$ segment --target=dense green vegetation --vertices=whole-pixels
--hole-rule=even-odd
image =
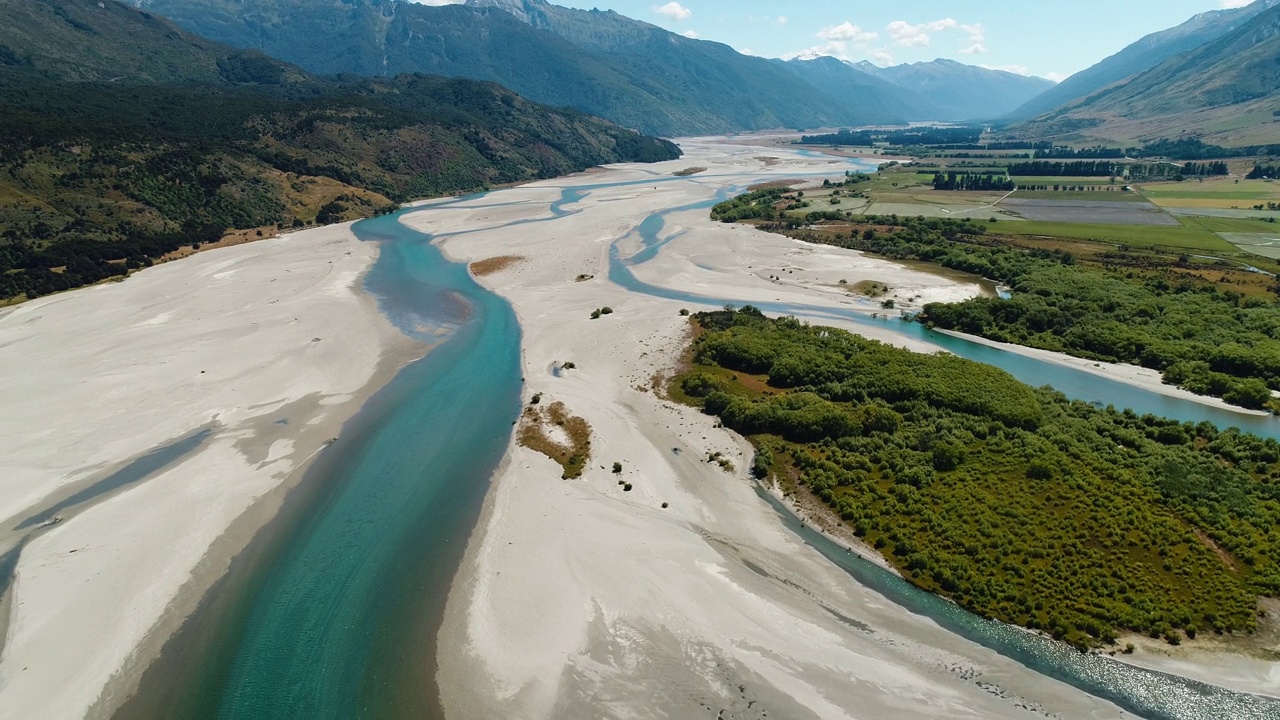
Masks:
[[[1248,297],[1187,276],[1175,279],[1128,270],[1123,251],[1112,252],[1113,267],[1083,267],[1071,253],[1021,248],[983,238],[989,226],[981,223],[946,219],[867,217],[865,223],[891,227],[890,233],[873,229],[805,238],[893,258],[923,260],[1007,283],[1014,292],[1010,300],[977,297],[960,303],[930,303],[917,319],[933,326],[1097,360],[1136,364],[1162,371],[1166,382],[1248,408],[1276,408],[1269,391],[1280,390],[1280,305],[1259,297]]]
[[[790,318],[771,320],[748,306],[737,312],[700,313],[694,317],[703,331],[694,343],[693,366],[673,381],[673,393],[720,418],[726,426],[748,436],[759,450],[751,470],[759,477],[771,474],[810,490],[916,585],[946,596],[982,615],[1040,630],[1083,648],[1112,640],[1124,629],[1179,640],[1183,633],[1249,631],[1254,627],[1257,597],[1280,595],[1280,444],[1205,423],[1194,425],[1071,401],[1049,388],[1031,389],[996,368],[944,354],[917,354],[831,328],[813,327]]]
[[[971,127],[924,127],[904,129],[869,130],[857,130],[842,129],[835,133],[801,136],[801,144],[812,144],[867,147],[877,144],[886,144],[892,146],[945,145],[969,145],[978,143],[984,129],[977,126]]]
[[[1280,165],[1264,165],[1258,162],[1251,171],[1247,174],[1246,179],[1251,179],[1276,178],[1280,177]]]
[[[1083,159],[1087,158],[1096,159],[1120,159],[1126,156],[1124,149],[1101,146],[1083,147],[1056,146],[1050,142],[1046,142],[1043,147],[1036,150],[1034,157],[1038,159],[1054,158]]]
[[[127,273],[181,247],[215,241],[230,229],[299,225],[348,219],[393,208],[400,201],[564,174],[606,162],[663,160],[679,157],[676,146],[573,111],[545,109],[493,84],[414,75],[385,80],[316,79],[284,63],[186,35],[163,20],[111,2],[100,9],[92,0],[22,0],[15,5],[27,23],[0,29],[11,62],[0,67],[0,298],[33,297]],[[98,79],[108,70],[118,77]]]
[[[1008,169],[1008,174],[1018,176],[1045,176],[1101,177],[1116,176],[1116,163],[1101,161],[1053,162],[1038,160],[1030,162],[1011,163]]]
[[[746,193],[715,205],[711,211],[711,219],[728,223],[748,219],[774,219],[780,212],[776,207],[783,199],[783,195],[791,192],[789,187],[768,187]]]
[[[1188,162],[1184,164],[1181,170],[1181,174],[1186,177],[1199,177],[1224,176],[1229,174],[1229,169],[1227,163],[1222,161],[1204,163]]]
[[[987,173],[983,174],[952,171],[945,173],[940,172],[935,174],[932,181],[932,185],[935,190],[979,191],[990,191],[994,190],[1011,191],[1017,187],[1016,183],[1009,177],[1003,174]]]

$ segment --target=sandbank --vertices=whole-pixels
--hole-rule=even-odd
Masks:
[[[760,149],[686,141],[684,159],[652,166],[616,166],[589,179],[592,184],[624,181],[698,164],[709,171],[674,182],[596,189],[553,221],[474,231],[422,213],[405,220],[436,234],[450,258],[468,262],[511,253],[528,259],[478,280],[512,302],[524,331],[523,359],[527,398],[541,392],[543,403],[559,401],[593,427],[591,459],[579,480],[562,480],[559,465],[513,442],[496,476],[449,597],[439,641],[439,683],[446,714],[452,717],[715,717],[720,710],[735,717],[1026,717],[1027,709],[1072,717],[1118,717],[1119,709],[950,633],[861,586],[792,534],[744,476],[752,453],[745,441],[696,411],[661,397],[661,376],[673,370],[688,340],[689,324],[677,311],[704,306],[632,293],[608,281],[610,245],[626,239],[651,212],[712,199],[724,186],[828,168],[825,160],[778,152],[776,162],[759,161]],[[755,236],[712,224],[703,213],[669,215],[667,231],[688,230],[635,270],[695,292],[701,282],[718,297],[749,290],[768,300],[793,294],[839,307],[850,300],[837,289],[819,293],[768,280],[788,260],[759,251]],[[564,179],[493,193],[489,202],[524,201],[550,187],[566,187]],[[732,461],[732,471],[707,460],[714,452]],[[799,249],[785,238],[773,241],[783,253]],[[592,321],[591,310],[608,305],[615,311]],[[657,270],[648,267],[678,255],[685,259]],[[552,369],[567,360],[577,368],[555,374]],[[689,267],[695,253],[710,270]],[[856,266],[838,268],[852,279]]]
[[[0,514],[0,543],[17,543],[23,534],[12,529],[24,519],[73,496],[155,449],[205,430],[198,447],[135,482],[60,509],[61,522],[31,536],[18,562],[0,667],[0,718],[75,718],[109,712],[131,689],[138,674],[258,528],[273,515],[287,490],[368,395],[421,350],[392,327],[361,288],[361,278],[377,254],[376,244],[359,242],[345,223],[204,253],[135,273],[125,280],[30,301],[0,314]]]

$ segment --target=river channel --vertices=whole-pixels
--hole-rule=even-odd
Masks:
[[[385,313],[401,330],[433,346],[425,358],[408,366],[368,404],[314,466],[277,521],[250,548],[144,678],[141,691],[117,717],[301,718],[434,717],[440,713],[434,685],[434,644],[448,590],[519,411],[521,382],[520,329],[509,303],[477,285],[463,265],[448,261],[426,236],[398,222],[404,213],[441,211],[448,202],[357,223],[356,235],[383,247],[365,282]],[[972,615],[847,552],[802,525],[763,491],[762,501],[774,503],[782,522],[860,582],[908,609],[935,619],[943,628],[992,649],[1032,669],[1150,718],[1280,718],[1280,701],[1239,693],[1077,652],[1060,643]],[[755,302],[768,313],[871,324],[1004,369],[1026,383],[1053,386],[1070,397],[1191,421],[1209,421],[1280,439],[1280,421],[1153,393],[1096,375],[935,332],[914,323],[815,306]],[[663,232],[669,213],[705,207],[748,183],[749,178],[728,178],[713,200],[654,212],[634,229],[642,249],[624,257],[618,238],[611,246],[609,280],[630,291],[701,305],[744,304],[743,298],[698,295],[641,282],[630,269],[654,258],[673,237]],[[564,188],[549,217],[510,223],[556,222],[592,192],[622,185],[688,181],[667,177],[622,183],[583,183]],[[493,200],[492,207],[503,205],[503,191],[453,201]]]

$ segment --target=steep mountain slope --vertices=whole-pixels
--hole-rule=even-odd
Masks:
[[[1010,117],[1016,119],[1028,119],[1080,100],[1112,84],[1152,68],[1177,55],[1200,47],[1234,30],[1263,11],[1276,5],[1280,0],[1258,0],[1245,7],[1204,12],[1175,27],[1148,35],[1087,69],[1072,75],[1057,86],[1032,99],[1011,113]]]
[[[1228,146],[1258,144],[1250,140],[1275,142],[1280,135],[1277,116],[1280,104],[1280,3],[1251,17],[1229,33],[1195,49],[1173,57],[1125,81],[1111,85],[1075,103],[1023,124],[1017,130],[1025,134],[1076,132],[1095,137],[1122,140],[1149,140],[1161,137],[1197,137],[1207,142]]]
[[[315,72],[378,75],[420,72],[495,81],[539,102],[582,110],[652,133],[674,135],[762,128],[859,124],[883,113],[864,111],[861,103],[831,98],[764,59],[741,55],[724,45],[691,39],[609,12],[570,10],[538,0],[479,3],[439,7],[389,0],[142,0],[144,7],[171,18],[182,27],[234,46],[257,49]]]
[[[1112,112],[1121,116],[1141,117],[1187,111],[1207,107],[1238,104],[1265,97],[1280,90],[1280,5],[1251,18],[1233,31],[1197,49],[1178,55],[1123,83],[1103,90],[1091,96],[1081,105],[1081,109],[1096,112]]]
[[[935,60],[882,68],[866,63],[861,63],[853,67],[907,89],[924,98],[932,115],[915,119],[954,120],[983,120],[1001,117],[1030,99],[1054,87],[1053,82],[1040,77],[1030,77],[1009,72],[978,67],[940,58]]]
[[[310,77],[293,66],[191,36],[146,13],[102,0],[3,0],[5,9],[24,19],[23,27],[0,26],[0,211],[0,299],[43,294],[118,275],[187,245],[218,240],[231,229],[327,222],[381,211],[404,199],[563,174],[606,162],[663,160],[679,156],[675,146],[574,111],[550,110],[491,83],[423,76],[342,81]]]
[[[25,68],[53,79],[80,81],[115,81],[127,79],[151,82],[188,81],[235,84],[249,65],[263,74],[256,81],[297,82],[305,76],[295,68],[253,52],[236,50],[185,32],[167,20],[148,13],[140,13],[116,2],[45,2],[26,0],[0,0],[0,12],[6,20],[0,27],[0,65]],[[131,42],[136,37],[144,43]]]

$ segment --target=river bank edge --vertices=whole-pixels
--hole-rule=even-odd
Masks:
[[[475,558],[487,526],[495,520],[503,476],[514,464],[528,464],[529,455],[519,448],[513,438],[495,477],[494,482],[486,496],[480,518],[475,531],[469,540],[463,566],[450,589],[449,609],[445,612],[454,616],[454,625],[446,639],[443,628],[439,646],[444,647],[451,645],[462,653],[468,642],[467,634],[459,631],[461,598],[455,601],[454,596],[471,594],[477,582],[474,569]],[[1055,357],[1050,352],[1044,357],[1029,353],[1034,357],[1061,365],[1089,370],[1093,374],[1110,378],[1144,390],[1209,405],[1215,405],[1234,412],[1249,413],[1241,409],[1226,405],[1215,399],[1186,393],[1149,378],[1135,377],[1127,373],[1108,372],[1109,368],[1094,367],[1088,368],[1082,366],[1086,363],[1093,364],[1067,356]],[[437,244],[450,260],[461,263],[473,263],[507,257],[507,253],[518,253],[526,251],[514,246],[505,246],[487,241],[479,241],[476,246],[463,246],[473,252],[451,252],[448,238]],[[512,295],[510,286],[503,283],[515,282],[515,277],[495,278],[473,274],[474,278],[483,286],[507,299],[513,307],[525,332],[524,338],[531,338],[521,299]],[[854,547],[845,539],[826,532],[826,536],[863,558],[899,576],[878,553],[868,553],[865,548]],[[561,304],[549,305],[549,298],[541,297],[542,305],[533,306],[528,310],[544,318],[548,314],[558,314],[571,308]],[[521,355],[526,374],[532,376],[544,369],[540,362],[530,367],[527,347],[522,347]],[[811,523],[817,519],[817,514],[805,516],[806,508],[788,499],[789,507],[803,519],[807,517]],[[649,371],[661,371],[665,361],[654,357],[649,366]],[[597,297],[599,302],[605,302],[610,296],[602,292]],[[526,402],[535,388],[529,386],[526,390]],[[586,275],[588,280],[604,273],[597,268],[595,275]],[[484,682],[482,677],[469,677],[470,682]],[[612,393],[603,389],[600,394],[612,397]],[[580,302],[572,305],[572,311],[576,312]],[[674,303],[668,303],[673,310],[680,305]],[[1010,627],[1022,632],[1031,632],[1022,628]],[[739,443],[745,443],[745,439],[736,436]],[[445,685],[447,680],[441,677],[440,684]],[[1247,688],[1240,688],[1244,692],[1255,692]],[[641,375],[648,376],[648,371],[641,371]],[[573,359],[579,362],[583,361],[580,356]],[[514,477],[507,482],[518,482]],[[967,340],[973,339],[968,336],[962,336]],[[500,275],[502,267],[495,272]],[[451,681],[459,682],[455,676]],[[622,403],[620,394],[617,402]],[[620,388],[619,393],[627,389]],[[860,331],[849,327],[854,332]]]
[[[277,519],[294,491],[304,484],[308,474],[369,400],[410,363],[421,358],[428,351],[425,345],[403,334],[379,311],[378,298],[366,290],[365,281],[380,252],[379,246],[373,242],[365,264],[349,287],[348,301],[359,305],[353,312],[365,318],[378,339],[379,359],[364,384],[327,409],[315,423],[297,423],[286,438],[297,446],[318,448],[298,461],[273,487],[255,499],[226,526],[192,569],[177,594],[170,598],[162,613],[100,688],[84,716],[90,718],[110,718],[135,694],[147,673],[163,659],[167,646],[175,640],[250,545]],[[348,242],[359,242],[351,231],[352,221],[261,239],[278,241],[323,243],[338,234]],[[211,249],[198,255],[221,260],[257,253],[264,243],[254,242]],[[100,283],[57,294],[60,299],[95,291]],[[187,263],[165,263],[154,266],[173,268],[185,268]],[[4,308],[0,315],[9,314],[27,303]],[[5,603],[12,605],[16,582]],[[96,502],[102,502],[116,497],[112,493]],[[145,267],[129,277],[153,270]],[[7,611],[2,619],[12,620]],[[323,255],[315,263],[325,262]]]

